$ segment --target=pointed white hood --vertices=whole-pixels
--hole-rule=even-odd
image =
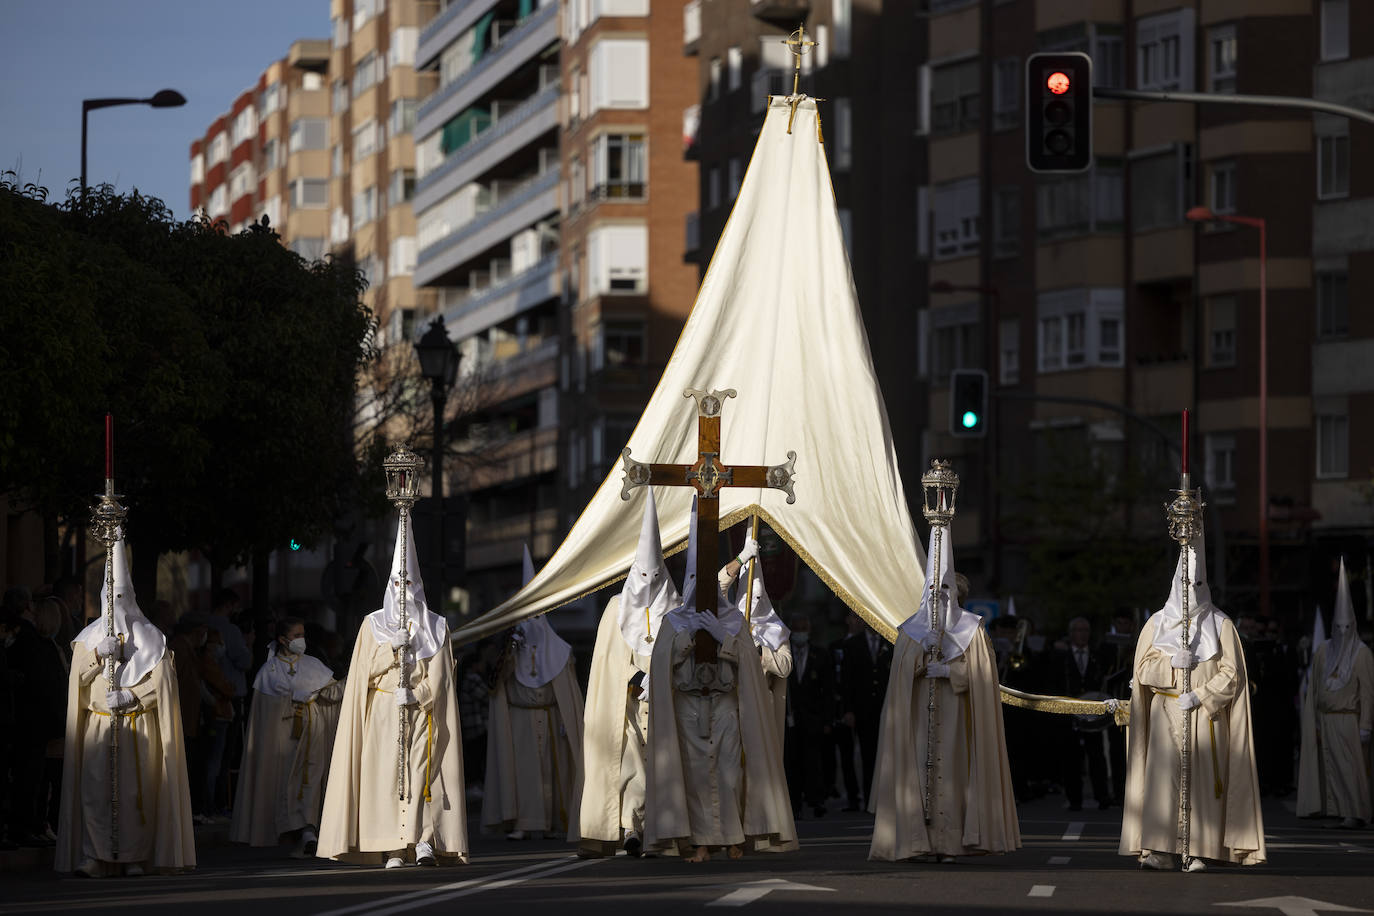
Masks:
[[[120,688],[131,688],[140,682],[163,658],[166,648],[165,635],[150,622],[137,606],[128,563],[122,530],[119,540],[114,544],[112,552],[114,594],[114,632],[134,647],[132,655],[116,666],[116,680]],[[107,619],[109,612],[108,587],[102,584],[100,599],[101,617],[94,620],[83,629],[76,639],[92,651],[107,634]],[[111,561],[107,560],[106,569],[108,578]]]
[[[532,688],[542,687],[563,671],[571,654],[571,646],[555,632],[545,614],[525,620],[514,628],[520,638],[515,658],[514,675],[520,683]],[[533,563],[527,544],[524,549],[522,587],[534,577]]]
[[[943,659],[949,661],[963,654],[981,625],[981,617],[962,608],[958,603],[954,571],[952,528],[945,528],[939,551],[939,570],[935,570],[934,539],[937,529],[933,527],[927,544],[926,576],[919,609],[901,625],[900,630],[918,642],[922,642],[932,632],[930,610],[931,590],[929,583],[936,582],[936,599],[939,603],[939,611],[944,617],[944,636],[941,644]]]
[[[1311,646],[1310,651],[1315,652],[1317,648],[1326,642],[1327,638],[1321,606],[1317,606],[1315,610],[1315,615]]]
[[[668,614],[668,620],[676,631],[701,629],[702,625],[696,603],[697,576],[696,571],[698,551],[698,500],[694,495],[689,525],[689,533],[683,593],[681,605]],[[718,617],[732,636],[738,633],[745,620],[738,607],[730,603],[724,594],[718,596]],[[714,578],[709,587],[720,588]],[[711,532],[709,536],[718,536],[718,532]]]
[[[409,583],[406,592],[406,610],[409,631],[412,635],[412,648],[417,659],[430,658],[438,652],[447,636],[447,626],[443,618],[428,609],[416,552],[414,533],[410,524],[410,514],[406,512],[398,523],[397,538],[382,608],[368,616],[374,638],[381,644],[389,644],[392,637],[398,630],[400,617],[401,572],[404,568]],[[404,528],[406,549],[404,557],[401,551],[401,533]]]
[[[1321,674],[1326,680],[1327,690],[1338,690],[1344,687],[1353,672],[1358,650],[1361,645],[1355,620],[1349,582],[1343,557],[1340,564],[1335,609],[1333,615],[1331,636],[1327,644],[1325,669]]]
[[[661,620],[665,614],[682,603],[682,599],[663,558],[660,530],[653,487],[645,487],[646,499],[636,553],[620,595],[619,622],[622,638],[632,651],[640,655],[651,655],[652,639],[659,630]]]
[[[766,590],[761,565],[756,562],[756,569],[753,585],[752,607],[748,609],[747,617],[755,644],[777,651],[789,640],[790,630],[783,623],[777,613]],[[739,594],[739,607],[742,613],[745,611],[744,603],[749,599],[748,592],[747,567],[740,577]]]
[[[1206,576],[1206,548],[1205,533],[1201,532],[1187,546],[1190,578],[1189,613],[1190,617],[1189,648],[1200,662],[1215,658],[1220,651],[1220,626],[1228,618],[1212,602]],[[1181,548],[1167,603],[1154,615],[1155,631],[1152,645],[1171,656],[1181,651],[1184,549]]]

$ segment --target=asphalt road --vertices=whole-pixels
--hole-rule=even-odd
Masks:
[[[1285,803],[1267,799],[1265,809],[1270,864],[1251,868],[1218,868],[1199,874],[1144,872],[1116,852],[1120,810],[1068,812],[1054,796],[1021,806],[1023,849],[1012,855],[961,860],[951,865],[873,864],[867,860],[871,818],[833,811],[826,818],[801,820],[802,850],[791,855],[757,855],[735,862],[721,856],[697,866],[672,858],[578,860],[566,844],[553,841],[514,842],[478,833],[473,822],[471,865],[451,868],[362,869],[314,860],[292,860],[282,851],[218,845],[200,850],[200,867],[188,875],[91,881],[45,873],[0,875],[0,913],[244,914],[355,916],[431,911],[521,914],[546,907],[562,916],[612,912],[646,914],[693,912],[708,906],[775,912],[813,911],[935,913],[1088,912],[1198,914],[1374,912],[1374,831],[1339,831],[1296,819]],[[1233,905],[1275,897],[1280,905]]]

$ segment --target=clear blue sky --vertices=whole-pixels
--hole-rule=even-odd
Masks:
[[[88,132],[88,181],[93,185],[108,181],[120,192],[134,190],[163,199],[181,219],[189,215],[189,146],[272,61],[285,57],[294,39],[329,37],[329,0],[0,0],[0,170],[18,170],[23,181],[46,185],[57,200],[80,175],[81,99],[104,97],[147,97],[164,88],[178,89],[188,100],[181,108],[155,109],[145,105],[121,106],[90,112]]]

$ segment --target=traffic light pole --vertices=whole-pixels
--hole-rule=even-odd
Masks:
[[[1340,104],[1302,97],[1135,90],[1100,87],[1095,86],[1092,91],[1094,99],[1169,102],[1200,104],[1220,104],[1301,109],[1328,113],[1368,123],[1374,124],[1374,112],[1366,111]]]

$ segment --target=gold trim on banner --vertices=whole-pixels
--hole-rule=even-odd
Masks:
[[[1129,701],[1124,700],[1120,701],[1115,711],[1109,710],[1105,701],[1084,700],[1070,697],[1032,694],[999,684],[1002,704],[1045,713],[1075,715],[1102,715],[1111,712],[1116,724],[1123,726],[1129,725]]]

